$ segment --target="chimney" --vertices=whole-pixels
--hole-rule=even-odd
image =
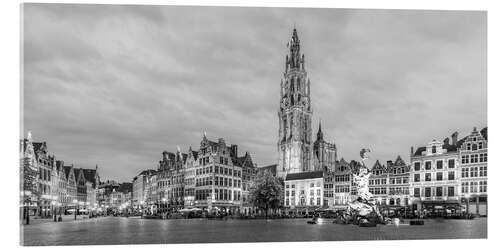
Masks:
[[[411,146],[411,155],[409,156],[413,156],[414,154],[414,148],[415,147]]]
[[[393,163],[392,160],[388,160],[390,161],[387,161],[387,167],[392,167]]]
[[[456,146],[457,144],[458,132],[454,132],[451,136],[452,140],[452,145]]]
[[[449,145],[449,138],[447,138],[449,137],[445,138],[443,142],[444,142],[444,145]]]
[[[237,157],[238,155],[238,146],[236,145],[231,145],[230,150],[230,155],[233,157]]]

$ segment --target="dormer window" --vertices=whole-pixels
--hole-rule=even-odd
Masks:
[[[435,154],[437,150],[436,151],[436,146],[432,146],[432,153]]]

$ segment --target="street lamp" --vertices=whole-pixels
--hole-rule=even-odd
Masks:
[[[52,200],[51,205],[52,203],[52,209],[54,222],[57,222],[56,208],[58,197],[59,196],[54,195],[53,197],[52,195]]]
[[[77,213],[78,207],[77,209],[78,205],[78,200],[76,199],[74,199],[73,202],[75,204],[74,211],[74,220],[77,220]]]
[[[29,225],[30,221],[30,215],[31,199],[31,191],[24,191],[24,197],[28,197],[25,200],[25,204],[28,203],[27,204],[27,210],[25,205],[26,214],[26,224]]]
[[[56,221],[55,208],[56,202],[57,201],[53,200],[51,201],[52,211],[52,216],[55,223]]]
[[[465,194],[466,200],[466,213],[468,217],[469,211],[469,206],[470,194],[468,193]]]
[[[162,211],[164,214],[165,210],[165,205],[166,199],[164,196],[162,199]]]
[[[62,221],[62,217],[61,212],[62,214],[62,210],[61,206],[62,208],[62,203],[58,202],[57,203],[58,210],[59,216],[58,221]]]

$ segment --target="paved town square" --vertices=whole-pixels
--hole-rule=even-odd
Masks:
[[[156,244],[179,243],[272,242],[299,241],[381,240],[449,239],[470,239],[487,237],[487,218],[479,218],[472,220],[425,220],[424,226],[390,225],[380,225],[375,228],[365,228],[352,225],[333,224],[330,220],[324,220],[321,224],[311,225],[307,224],[305,219],[263,220],[208,220],[204,219],[176,220],[152,220],[136,218],[112,217],[104,217],[100,218],[56,223],[50,222],[24,226],[24,238],[23,244],[28,246],[45,245],[83,245],[106,244]]]
[[[82,245],[259,242],[458,239],[487,238],[488,196],[488,134],[485,67],[486,12],[415,11],[411,13],[393,10],[383,14],[373,9],[362,13],[354,10],[177,7],[165,6],[87,6],[26,4],[23,9],[25,58],[22,137],[19,141],[20,173],[19,216],[22,245]],[[447,51],[451,46],[440,43],[443,29],[455,34],[457,51],[434,58],[438,51]],[[72,38],[47,47],[55,41],[51,36]],[[62,17],[60,26],[54,23],[52,16]],[[136,24],[125,33],[122,24]],[[433,44],[433,48],[421,47],[422,41]],[[418,30],[426,30],[435,37],[429,38]],[[62,54],[68,61],[54,63]],[[254,23],[261,20],[276,20],[270,23]],[[408,43],[420,39],[415,48]],[[58,72],[69,72],[61,79]],[[444,71],[450,78],[441,78]],[[55,32],[45,32],[48,26]]]

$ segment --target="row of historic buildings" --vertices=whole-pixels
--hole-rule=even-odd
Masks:
[[[29,216],[50,217],[56,214],[64,214],[70,211],[78,210],[82,211],[87,210],[94,210],[119,206],[127,194],[131,197],[132,184],[127,185],[126,183],[120,184],[113,182],[101,182],[97,166],[91,169],[82,168],[78,168],[71,164],[66,164],[64,161],[56,159],[54,155],[49,153],[46,142],[34,142],[29,131],[27,138],[21,140],[20,145],[20,184],[21,196],[20,198],[23,217]]]
[[[465,212],[483,215],[487,215],[487,127],[479,131],[475,127],[472,132],[460,140],[457,140],[458,133],[453,133],[451,142],[447,137],[442,141],[434,140],[416,150],[411,149],[410,163],[406,163],[399,155],[394,161],[388,161],[384,165],[378,160],[370,167],[369,190],[373,195],[373,202],[385,209],[394,209],[405,208],[410,211],[449,212]],[[347,208],[349,202],[357,198],[356,187],[352,175],[357,173],[360,163],[356,161],[348,162],[342,158],[334,163],[334,168],[312,171],[306,171],[285,174],[285,182],[284,207],[291,212],[304,212],[305,210],[322,209],[342,210]]]
[[[337,145],[325,140],[320,123],[316,138],[313,143],[311,123],[313,115],[310,92],[311,84],[305,69],[305,57],[300,51],[300,41],[295,28],[289,43],[289,53],[285,59],[285,68],[280,86],[280,103],[278,111],[279,130],[277,147],[278,151],[278,164],[265,167],[285,180],[284,206],[290,211],[294,210],[320,208],[345,209],[348,203],[356,197],[356,188],[352,177],[358,170],[361,163],[354,161],[348,162],[343,159],[337,160]],[[467,211],[486,215],[487,187],[487,128],[478,131],[474,128],[471,134],[458,141],[458,132],[442,141],[434,140],[416,150],[411,149],[410,164],[405,163],[399,155],[395,160],[383,164],[378,161],[371,167],[371,174],[369,182],[369,190],[374,196],[374,202],[385,207],[407,207],[413,210],[456,210],[465,207]]]
[[[133,189],[132,206],[136,209],[147,209],[153,213],[158,212],[175,211],[185,208],[218,209],[228,211],[246,213],[250,213],[252,209],[248,196],[250,183],[255,177],[257,173],[257,166],[247,151],[243,156],[238,156],[238,145],[228,144],[221,138],[216,141],[209,140],[204,133],[198,150],[194,150],[190,147],[186,153],[182,153],[179,147],[175,153],[164,151],[158,165],[157,169],[144,170],[132,179]]]
[[[430,210],[454,207],[464,207],[468,212],[486,215],[487,213],[487,128],[486,127],[479,131],[475,128],[470,134],[459,140],[456,132],[451,135],[451,142],[448,137],[442,141],[434,140],[428,143],[426,146],[418,147],[416,151],[411,150],[410,175],[410,190],[411,201],[414,207],[422,208]]]

